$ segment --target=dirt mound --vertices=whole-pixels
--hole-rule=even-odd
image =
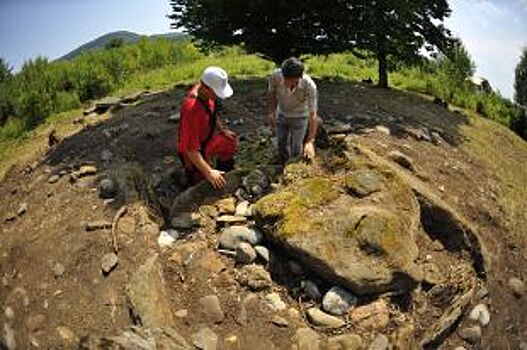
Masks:
[[[240,137],[239,171],[231,172],[228,190],[216,193],[206,183],[187,190],[174,149],[177,131],[177,105],[187,86],[156,94],[138,94],[136,98],[113,102],[74,120],[80,131],[70,135],[54,134],[61,140],[33,163],[12,167],[0,185],[0,265],[3,341],[8,348],[104,348],[110,345],[146,349],[164,348],[241,349],[324,349],[367,348],[373,343],[402,349],[426,347],[516,347],[527,338],[524,332],[527,312],[522,294],[526,249],[523,241],[508,234],[511,224],[498,197],[500,182],[484,163],[462,147],[467,141],[463,130],[474,122],[462,114],[448,112],[417,96],[327,80],[319,83],[321,112],[332,146],[319,152],[316,164],[283,174],[273,165],[272,141],[265,127],[265,84],[261,81],[237,81],[237,95],[227,103],[226,119]],[[418,249],[409,249],[408,257],[420,268],[422,277],[395,293],[389,288],[361,293],[298,252],[273,237],[276,228],[254,219],[252,203],[289,191],[304,207],[302,184],[317,176],[330,182],[339,196],[302,211],[285,210],[298,217],[280,228],[294,234],[316,221],[320,233],[333,221],[333,235],[343,228],[335,213],[356,206],[384,205],[403,225],[413,221],[415,230],[411,238]],[[377,259],[387,241],[377,222],[361,215],[354,226],[372,260]],[[402,184],[405,196],[395,196],[394,178]],[[517,149],[514,160],[527,156]],[[285,204],[294,206],[294,197]]]

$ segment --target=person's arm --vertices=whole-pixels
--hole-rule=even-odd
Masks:
[[[236,137],[236,133],[229,129],[224,126],[222,121],[220,115],[218,115],[216,121],[216,126],[217,130],[226,136],[227,138],[231,139],[235,139]]]
[[[309,88],[308,107],[309,111],[308,128],[308,133],[304,147],[304,156],[310,159],[314,158],[315,154],[315,150],[314,143],[318,127],[317,110],[318,98],[316,85],[311,80]]]
[[[315,139],[318,126],[317,115],[317,110],[310,112],[309,117],[308,135],[305,143],[309,143],[309,142],[313,143]]]
[[[219,189],[223,188],[226,184],[226,180],[223,176],[224,172],[214,169],[207,163],[199,151],[187,151],[186,154],[188,158],[192,163],[200,172],[205,178],[215,189]]]

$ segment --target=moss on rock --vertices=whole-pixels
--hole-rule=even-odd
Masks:
[[[289,191],[276,193],[265,197],[256,203],[255,208],[256,217],[264,222],[279,219],[279,231],[282,236],[286,237],[301,233],[308,233],[318,228],[315,220],[308,215],[309,210],[315,208],[320,207],[338,198],[339,193],[330,179],[319,177],[301,180]]]

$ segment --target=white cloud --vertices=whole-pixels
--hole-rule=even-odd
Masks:
[[[452,0],[451,5],[453,12],[451,17],[446,23],[449,28],[453,30],[454,34],[462,39],[476,64],[477,75],[481,75],[489,79],[494,88],[498,89],[507,97],[512,97],[513,91],[514,69],[518,62],[522,49],[527,43],[527,38],[524,34],[527,30],[525,15],[519,8],[519,4],[527,10],[527,0],[500,1],[496,0]]]
[[[498,6],[493,2],[489,0],[479,0],[476,5],[475,10],[480,14],[478,15],[483,15],[494,18],[499,17],[504,17],[508,15],[509,11],[507,7],[503,6]],[[523,2],[526,0],[519,0]]]

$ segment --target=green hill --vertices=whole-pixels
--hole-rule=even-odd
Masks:
[[[82,53],[88,51],[94,51],[99,50],[105,48],[107,44],[115,40],[120,40],[124,43],[134,43],[146,36],[135,33],[127,31],[115,31],[117,32],[108,33],[80,46],[72,51],[63,56],[58,59],[61,60],[70,60],[78,56]],[[156,34],[149,37],[155,39],[161,38],[176,39],[184,38],[187,34],[179,33],[165,33],[161,34]]]

